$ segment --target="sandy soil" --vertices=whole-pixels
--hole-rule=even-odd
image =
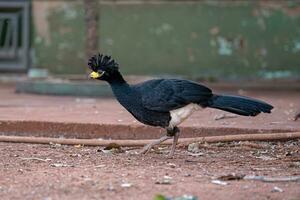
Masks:
[[[238,199],[280,199],[295,200],[300,198],[300,182],[265,182],[254,180],[224,180],[228,185],[221,185],[212,183],[212,179],[217,179],[221,176],[233,173],[240,175],[257,175],[269,177],[300,176],[300,140],[284,142],[244,142],[209,144],[200,144],[200,150],[194,149],[195,154],[191,154],[186,147],[179,147],[173,160],[166,157],[169,148],[161,147],[143,156],[134,154],[140,149],[133,149],[125,148],[120,151],[114,151],[104,152],[97,147],[65,146],[52,144],[48,145],[41,145],[6,143],[0,143],[0,195],[2,200],[11,199],[40,199],[44,200],[65,199],[121,199],[128,200],[133,199],[145,200],[154,199],[155,195],[160,194],[172,198],[181,196],[185,194],[193,195],[199,199],[223,199],[227,200]]]

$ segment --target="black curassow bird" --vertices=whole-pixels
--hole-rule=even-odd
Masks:
[[[123,78],[118,67],[118,63],[109,56],[99,54],[90,58],[88,62],[89,67],[92,71],[90,75],[91,78],[106,81],[110,84],[113,92],[120,104],[126,108],[137,120],[147,125],[163,127],[167,131],[166,135],[162,137],[158,140],[145,146],[141,153],[147,153],[153,146],[173,137],[173,144],[169,156],[173,156],[179,136],[179,129],[177,126],[190,116],[196,110],[207,108],[214,108],[245,116],[255,116],[262,112],[266,113],[270,113],[273,107],[265,102],[247,97],[226,95],[215,94],[208,88],[198,83],[186,80],[176,79],[157,79],[151,80],[135,85],[129,85]]]

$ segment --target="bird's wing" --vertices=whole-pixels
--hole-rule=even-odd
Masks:
[[[179,108],[184,106],[190,103],[197,103],[201,105],[205,105],[207,101],[212,97],[212,91],[208,88],[204,86],[194,82],[185,80],[175,79],[158,79],[156,80],[151,80],[138,85],[134,86],[139,92],[141,94],[142,104],[146,109],[165,112]]]

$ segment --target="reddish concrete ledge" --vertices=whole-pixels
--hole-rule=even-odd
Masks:
[[[67,138],[90,139],[97,138],[108,139],[119,139],[123,140],[128,139],[153,139],[161,137],[164,133],[164,129],[141,125],[102,124],[82,123],[55,122],[39,121],[0,121],[0,134],[3,135],[26,136],[47,137],[53,137],[57,138],[62,137]],[[250,128],[252,129],[245,128],[223,127],[195,127],[183,126],[181,129],[181,138],[203,137],[212,136],[231,135],[246,134],[290,132],[299,131],[296,129],[290,129],[286,128],[280,129],[260,129]]]
[[[78,138],[87,139],[91,138],[116,139],[153,139],[161,137],[164,133],[164,129],[146,126],[136,121],[115,99],[101,98],[64,97],[20,94],[14,94],[14,87],[0,87],[0,134],[14,136],[28,136]],[[227,118],[220,120],[215,120],[215,116],[224,115],[224,112],[214,109],[206,109],[202,111],[196,112],[188,119],[180,125],[182,134],[181,138],[244,134],[300,131],[300,125],[299,121],[293,121],[294,113],[300,109],[299,99],[300,95],[298,92],[279,92],[257,91],[253,92],[243,91],[244,95],[263,100],[270,103],[275,107],[271,115],[263,114],[253,118],[240,116],[233,118]]]

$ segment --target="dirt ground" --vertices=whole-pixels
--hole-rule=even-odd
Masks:
[[[0,195],[2,200],[10,199],[39,199],[44,200],[67,199],[98,199],[151,200],[158,194],[171,198],[179,197],[185,194],[195,196],[198,200],[211,199],[223,199],[227,200],[240,199],[266,199],[295,200],[300,199],[300,182],[265,182],[257,180],[223,180],[221,176],[228,175],[234,173],[238,175],[256,175],[276,178],[290,176],[300,176],[300,140],[283,142],[240,142],[209,144],[200,144],[199,148],[189,149],[195,153],[189,152],[186,147],[179,147],[173,159],[167,159],[168,148],[162,146],[146,155],[135,154],[141,149],[132,149],[126,148],[121,151],[103,151],[97,147],[79,146],[67,146],[54,144],[44,145],[5,143],[0,143]],[[211,183],[215,179],[222,179],[225,185]]]
[[[198,200],[213,199],[237,200],[244,199],[272,199],[300,200],[300,182],[264,182],[260,180],[250,180],[241,177],[255,175],[270,178],[290,177],[300,176],[300,140],[284,142],[243,142],[208,144],[201,144],[200,149],[194,148],[194,153],[187,151],[187,147],[178,148],[174,159],[167,159],[168,148],[160,148],[145,155],[135,154],[141,149],[133,149],[125,148],[120,152],[100,151],[99,147],[77,146],[24,144],[8,143],[0,143],[0,199],[37,199],[41,200],[72,199],[97,199],[152,200],[158,194],[174,199],[185,194],[195,196]],[[0,86],[0,133],[6,135],[11,135],[21,130],[19,126],[13,127],[8,133],[4,122],[62,122],[71,126],[70,133],[87,134],[95,124],[101,126],[106,125],[139,126],[148,128],[137,121],[113,99],[73,97],[63,97],[16,94],[13,87],[4,87]],[[207,109],[202,112],[196,112],[180,126],[196,128],[216,128],[224,130],[232,128],[244,129],[281,130],[287,130],[300,131],[300,121],[293,121],[293,116],[300,108],[300,92],[282,91],[230,91],[230,93],[236,93],[264,100],[275,106],[271,115],[263,114],[253,118],[239,117],[216,120],[216,117],[224,115],[224,112],[212,109]],[[213,182],[233,173],[239,175],[240,180],[224,180],[218,184]],[[149,129],[147,134],[151,133],[151,138],[157,138],[161,136],[160,132],[154,133],[153,129]],[[73,124],[85,124],[80,129]],[[132,136],[133,132],[129,130],[126,136]],[[50,128],[42,125],[44,132]],[[125,134],[126,130],[121,129],[120,133]],[[26,134],[32,134],[31,128]],[[141,135],[139,139],[143,138],[147,135]],[[53,129],[52,133],[60,129]],[[182,136],[187,133],[184,130]]]

